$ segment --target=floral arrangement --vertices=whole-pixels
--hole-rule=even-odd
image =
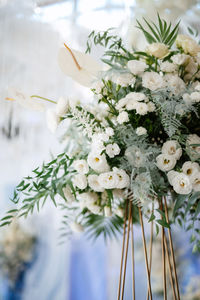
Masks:
[[[18,92],[13,98],[23,104],[36,106],[36,97],[55,103],[55,108],[48,109],[46,114],[49,129],[54,132],[61,123],[67,128],[63,139],[68,138],[68,144],[64,152],[39,168],[33,170],[33,175],[24,178],[16,188],[12,201],[18,205],[16,209],[10,210],[1,221],[1,226],[10,224],[14,217],[28,216],[35,208],[40,209],[48,199],[64,210],[64,229],[66,234],[72,231],[85,231],[98,236],[103,233],[105,237],[117,234],[123,226],[127,198],[132,200],[133,222],[139,222],[139,208],[150,221],[155,220],[158,231],[160,226],[169,227],[172,222],[177,222],[187,230],[192,230],[191,240],[194,244],[193,251],[200,251],[199,224],[200,202],[200,127],[199,119],[200,107],[200,46],[197,41],[197,34],[190,27],[188,36],[178,34],[179,24],[174,27],[158,16],[158,24],[150,23],[144,19],[145,27],[138,20],[138,29],[142,32],[149,43],[145,52],[125,48],[121,39],[110,28],[108,31],[90,34],[87,44],[87,50],[85,54],[69,48],[66,44],[59,52],[59,65],[63,71],[81,84],[89,87],[94,95],[94,101],[90,104],[77,103],[62,97],[56,102],[35,95],[27,97]],[[102,60],[104,66],[95,61],[89,54],[93,44],[105,47],[105,52]],[[172,213],[169,221],[163,210],[162,198],[167,197],[168,205]]]

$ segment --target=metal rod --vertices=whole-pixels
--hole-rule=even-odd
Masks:
[[[123,242],[122,247],[121,260],[120,273],[119,280],[118,291],[118,295],[117,299],[120,300],[121,287],[122,271],[123,267],[124,253],[125,244],[126,230],[126,224],[128,212],[128,201],[126,201],[125,217],[124,220],[123,236]]]
[[[166,278],[166,266],[165,251],[164,238],[165,234],[165,230],[163,226],[162,227],[162,263],[163,279],[163,288],[164,296],[164,300],[167,300],[167,295]],[[160,204],[160,208],[163,212],[163,207],[162,198]],[[163,217],[162,218],[163,220]]]
[[[153,226],[154,222],[152,220],[151,225],[151,229],[150,244],[150,248],[149,253],[150,251],[149,264],[149,270],[151,276],[152,259],[152,253],[153,239]],[[149,299],[149,290],[148,288],[147,296],[147,300]],[[152,208],[152,214],[154,209],[155,208]]]
[[[133,222],[132,218],[133,214],[133,208],[131,205],[131,241],[132,257],[132,288],[133,300],[135,300],[135,269],[134,254],[134,239],[133,226]]]
[[[142,214],[141,209],[142,208],[138,207],[140,220],[142,232],[143,243],[145,258],[146,270],[147,272],[148,286],[150,298],[150,300],[152,300],[152,292],[151,285],[150,274],[148,264],[147,250],[145,237],[144,228]]]
[[[175,276],[175,283],[177,292],[178,300],[180,300],[179,286],[178,282],[178,278],[176,268],[175,256],[174,252],[172,239],[171,232],[170,228],[168,228],[169,242],[170,248],[172,259],[172,263],[173,269]],[[163,199],[164,197],[165,214],[167,222],[169,223],[168,210],[166,201],[166,197],[164,195]]]

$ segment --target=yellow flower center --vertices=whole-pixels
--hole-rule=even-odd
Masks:
[[[170,161],[168,159],[164,159],[164,164],[168,164]]]
[[[96,156],[95,161],[98,162],[99,160],[98,156],[97,158]]]

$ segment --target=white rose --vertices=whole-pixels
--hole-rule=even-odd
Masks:
[[[110,207],[109,206],[105,206],[104,209],[104,213],[106,217],[108,217],[112,216],[112,211]]]
[[[55,133],[56,130],[60,122],[60,117],[56,114],[55,110],[51,109],[48,109],[46,112],[46,116],[47,126],[49,130],[53,133]]]
[[[99,182],[102,187],[106,189],[110,189],[117,188],[119,183],[119,179],[118,175],[114,172],[105,172],[107,173],[103,173],[99,175]]]
[[[136,133],[138,136],[145,135],[147,132],[146,128],[142,127],[137,127],[136,129]]]
[[[99,176],[94,174],[95,175],[91,174],[93,175],[89,175],[88,178],[88,184],[91,189],[97,192],[103,192],[104,190],[104,188],[102,188],[99,182]]]
[[[176,40],[176,44],[178,48],[182,48],[185,53],[194,56],[200,51],[200,47],[196,41],[194,40],[189,36],[180,34],[181,35],[178,35]]]
[[[192,160],[196,160],[200,158],[200,137],[198,135],[194,134],[189,134],[191,135],[188,135],[186,143],[186,150],[188,154]],[[198,145],[196,146],[191,146],[193,145]]]
[[[155,57],[160,59],[166,56],[169,52],[168,46],[162,43],[153,43],[149,45],[148,45],[146,49],[146,52],[151,55],[155,56]]]
[[[64,97],[60,97],[56,105],[56,114],[61,117],[66,114],[69,108],[69,101],[65,98]]]
[[[176,175],[177,176],[179,173],[173,170],[172,170],[168,172],[167,175],[168,180],[171,186],[172,184],[173,186],[173,181]]]
[[[116,168],[115,166],[113,169],[113,171],[116,175],[117,174],[119,182],[118,180],[118,183],[117,188],[120,189],[127,188],[130,184],[130,179],[128,175],[124,170]]]
[[[146,88],[151,89],[149,90],[154,91],[158,89],[163,88],[165,85],[165,83],[162,77],[162,76],[155,72],[145,72],[142,77],[142,85]]]
[[[176,164],[176,160],[174,156],[172,155],[165,154],[161,154],[156,157],[156,164],[159,169],[163,171],[169,171],[174,168]]]
[[[72,231],[76,233],[80,233],[84,231],[84,228],[80,223],[74,222],[70,223],[69,225]]]
[[[67,186],[63,188],[63,192],[65,197],[67,201],[67,202],[71,203],[76,200],[75,199],[75,198],[73,194],[72,193],[71,189],[67,184]]]
[[[89,167],[87,161],[82,159],[83,160],[76,160],[73,162],[73,166],[76,171],[80,174],[87,174],[89,171]]]
[[[168,74],[164,76],[165,82],[166,82],[166,86],[174,91],[174,93],[178,94],[185,89],[185,84],[183,80],[177,75],[174,75]]]
[[[118,145],[115,143],[113,144],[108,144],[106,147],[106,152],[109,157],[112,158],[120,153],[120,149]]]
[[[190,182],[189,178],[186,174],[182,173],[178,173],[173,179],[173,188],[176,193],[181,194],[187,194],[191,193],[192,189],[192,184]]]
[[[195,92],[191,93],[190,98],[191,96],[192,101],[198,103],[200,102],[200,92]]]
[[[138,60],[130,60],[132,61],[128,61],[127,65],[128,67],[132,74],[133,73],[135,75],[139,75],[143,73],[147,67],[146,63]]]
[[[184,172],[187,176],[191,177],[196,173],[200,171],[200,169],[199,164],[195,162],[188,161],[184,163],[182,167],[182,168],[183,174]]]
[[[198,172],[194,174],[191,178],[192,188],[193,186],[194,191],[198,192],[199,190],[200,192],[200,172]]]
[[[165,154],[171,155],[175,157],[176,160],[180,159],[180,158],[182,154],[182,150],[179,143],[175,140],[170,140],[166,142],[165,142],[162,147],[162,153]]]
[[[156,108],[154,103],[151,101],[150,101],[147,103],[148,109],[149,112],[154,112]]]
[[[183,54],[175,54],[177,55],[173,55],[171,58],[174,64],[180,65],[184,65],[187,64],[189,57],[189,55]]]
[[[115,75],[112,77],[112,81],[118,85],[123,86],[121,87],[126,87],[130,85],[134,85],[135,83],[135,77],[133,77],[133,75],[129,73],[122,73],[120,74]]]
[[[163,72],[170,73],[177,71],[177,66],[174,64],[167,61],[166,62],[162,62],[160,66],[160,70]]]
[[[135,107],[137,114],[142,115],[144,115],[148,113],[148,105],[145,103],[137,102]]]
[[[87,160],[88,164],[94,171],[99,172],[97,173],[109,171],[109,166],[107,162],[105,154],[101,154],[94,152],[90,152]]]
[[[85,175],[80,174],[76,174],[73,178],[72,180],[73,184],[73,185],[82,190],[86,188],[87,186],[87,179]]]
[[[120,112],[117,118],[117,122],[120,124],[122,124],[129,121],[129,117],[127,112],[125,111],[121,111],[123,112]]]

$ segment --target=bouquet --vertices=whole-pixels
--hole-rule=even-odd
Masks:
[[[89,87],[94,95],[94,100],[91,104],[75,103],[68,99],[61,97],[46,113],[48,126],[51,131],[55,132],[60,123],[67,124],[63,139],[69,138],[65,151],[49,162],[34,170],[32,175],[23,179],[16,188],[12,201],[17,204],[17,208],[9,211],[1,221],[1,226],[10,224],[15,217],[26,217],[36,209],[40,209],[47,200],[64,210],[64,228],[66,235],[73,231],[80,232],[84,231],[96,237],[103,233],[104,238],[114,236],[121,230],[129,217],[129,224],[140,222],[143,228],[142,216],[146,216],[149,222],[155,222],[157,231],[161,228],[163,235],[166,227],[170,231],[171,223],[179,223],[186,231],[191,230],[191,241],[193,245],[193,251],[200,251],[200,233],[199,224],[200,202],[200,125],[199,121],[200,107],[200,47],[197,41],[198,35],[192,28],[188,28],[189,35],[178,34],[179,23],[174,27],[158,16],[157,24],[144,19],[144,25],[137,21],[138,28],[148,41],[148,45],[145,51],[125,48],[121,38],[114,34],[112,29],[97,33],[93,31],[88,37],[86,54],[69,48],[66,44],[60,50],[58,57],[60,67],[66,75],[70,76],[81,84]],[[18,92],[13,98],[23,104],[36,106],[36,97],[51,102],[55,101],[34,95],[29,97]],[[93,44],[105,47],[105,52],[102,59],[103,66],[97,62],[89,55]]]

